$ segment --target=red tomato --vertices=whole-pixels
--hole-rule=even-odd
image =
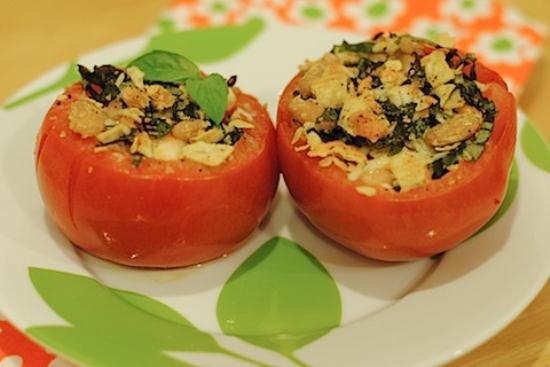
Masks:
[[[67,89],[68,99],[55,103],[47,114],[38,136],[36,154],[36,172],[41,193],[48,212],[64,234],[77,246],[96,256],[126,265],[149,267],[175,267],[195,264],[221,256],[235,249],[256,227],[266,213],[276,190],[278,178],[275,130],[267,112],[256,99],[243,93],[237,94],[237,105],[255,114],[255,128],[246,130],[243,136],[237,143],[230,159],[218,167],[210,167],[190,161],[162,162],[145,158],[137,168],[133,166],[129,155],[110,151],[94,152],[96,138],[83,138],[68,128],[68,116],[72,102],[85,93],[79,83]]]
[[[310,158],[303,152],[296,152],[290,141],[298,125],[294,122],[288,109],[288,105],[300,77],[300,73],[288,84],[279,101],[277,120],[279,163],[286,183],[298,207],[317,228],[339,243],[361,254],[372,258],[390,261],[409,260],[433,255],[448,250],[466,239],[490,219],[499,207],[505,193],[508,175],[514,151],[516,134],[516,116],[515,101],[498,74],[478,64],[477,74],[480,81],[489,84],[484,96],[495,102],[497,111],[492,135],[486,144],[485,151],[477,161],[464,162],[441,178],[410,191],[397,193],[380,190],[375,196],[369,197],[359,194],[355,188],[356,184],[348,180],[345,172],[334,166],[323,168],[318,166],[319,158]]]

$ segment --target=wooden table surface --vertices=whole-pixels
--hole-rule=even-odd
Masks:
[[[19,88],[51,68],[92,49],[141,34],[154,22],[167,1],[133,0],[97,0],[93,2],[80,0],[59,0],[24,2],[3,0],[0,4],[0,43],[2,50],[0,61],[0,103]],[[452,363],[447,367],[482,366],[515,367],[550,367],[550,281],[539,295],[521,315],[501,332],[481,346]],[[542,58],[519,100],[519,104],[536,123],[546,137],[550,140],[550,63],[550,41],[547,40]],[[550,24],[550,8],[545,0],[501,0],[517,7],[526,14]]]

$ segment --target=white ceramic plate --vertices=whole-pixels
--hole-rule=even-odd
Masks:
[[[521,143],[516,152],[519,186],[516,177],[509,191],[518,191],[508,210],[490,227],[439,259],[396,264],[382,263],[365,259],[337,246],[318,233],[296,211],[282,182],[270,215],[242,248],[227,257],[195,267],[175,270],[146,270],[126,268],[99,260],[74,249],[46,216],[35,182],[33,157],[34,139],[42,118],[58,90],[56,82],[67,71],[67,64],[28,85],[12,101],[50,85],[53,92],[1,112],[0,161],[0,310],[19,328],[50,349],[71,360],[86,365],[183,366],[187,365],[222,366],[274,365],[279,366],[430,366],[450,361],[490,338],[521,312],[543,286],[549,276],[550,200],[550,175],[544,171],[548,148],[520,113]],[[200,61],[216,61],[205,66],[205,70],[239,75],[238,85],[267,103],[273,118],[278,94],[304,59],[316,57],[344,38],[353,41],[359,37],[317,28],[296,28],[255,19],[241,28],[224,28],[223,33],[237,32],[244,41],[212,57],[197,49],[191,50]],[[79,59],[85,65],[109,63],[132,58],[149,45],[181,46],[158,35],[155,42],[147,36],[107,47]],[[237,321],[261,325],[272,334],[237,337],[228,335],[228,323]],[[247,283],[231,277],[238,267],[249,275]],[[192,30],[185,37],[198,37]],[[250,312],[252,302],[260,306]]]

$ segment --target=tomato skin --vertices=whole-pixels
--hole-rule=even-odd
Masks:
[[[39,133],[36,154],[36,173],[42,197],[49,214],[64,234],[77,246],[96,256],[126,265],[145,267],[175,267],[191,265],[222,256],[238,247],[257,226],[266,213],[276,191],[278,176],[275,129],[266,111],[255,98],[243,93],[238,94],[237,104],[248,108],[256,113],[255,128],[247,130],[237,144],[231,158],[220,166],[211,168],[191,161],[163,162],[145,158],[137,168],[132,165],[130,156],[111,152],[94,152],[95,138],[84,138],[68,129],[68,115],[72,101],[84,93],[80,84],[74,84],[67,92],[71,99],[55,103],[48,112]]]
[[[512,162],[516,136],[516,114],[514,98],[506,89],[502,79],[495,73],[478,64],[478,79],[490,86],[484,95],[495,102],[497,110],[493,132],[482,155],[477,161],[465,162],[438,180],[430,181],[427,185],[405,192],[398,193],[379,190],[375,196],[369,197],[359,194],[355,189],[355,184],[347,179],[345,172],[334,166],[323,168],[318,166],[319,158],[309,158],[305,152],[296,152],[291,141],[297,126],[287,108],[294,88],[301,77],[300,73],[288,84],[279,101],[277,123],[279,161],[286,184],[299,209],[319,230],[339,243],[358,253],[372,258],[389,261],[403,261],[426,257],[451,249],[470,236],[491,218],[499,207],[505,193],[510,166]]]

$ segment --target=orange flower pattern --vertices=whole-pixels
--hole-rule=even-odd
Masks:
[[[408,32],[422,37],[433,38],[444,32],[454,36],[459,49],[475,52],[481,61],[501,74],[507,82],[511,90],[517,95],[525,84],[540,54],[546,30],[541,23],[524,17],[521,13],[494,0],[320,0],[173,0],[164,16],[170,18],[183,27],[201,27],[213,25],[230,24],[241,22],[253,16],[265,16],[285,24],[303,26],[315,25],[363,34],[367,37],[379,31]]]

